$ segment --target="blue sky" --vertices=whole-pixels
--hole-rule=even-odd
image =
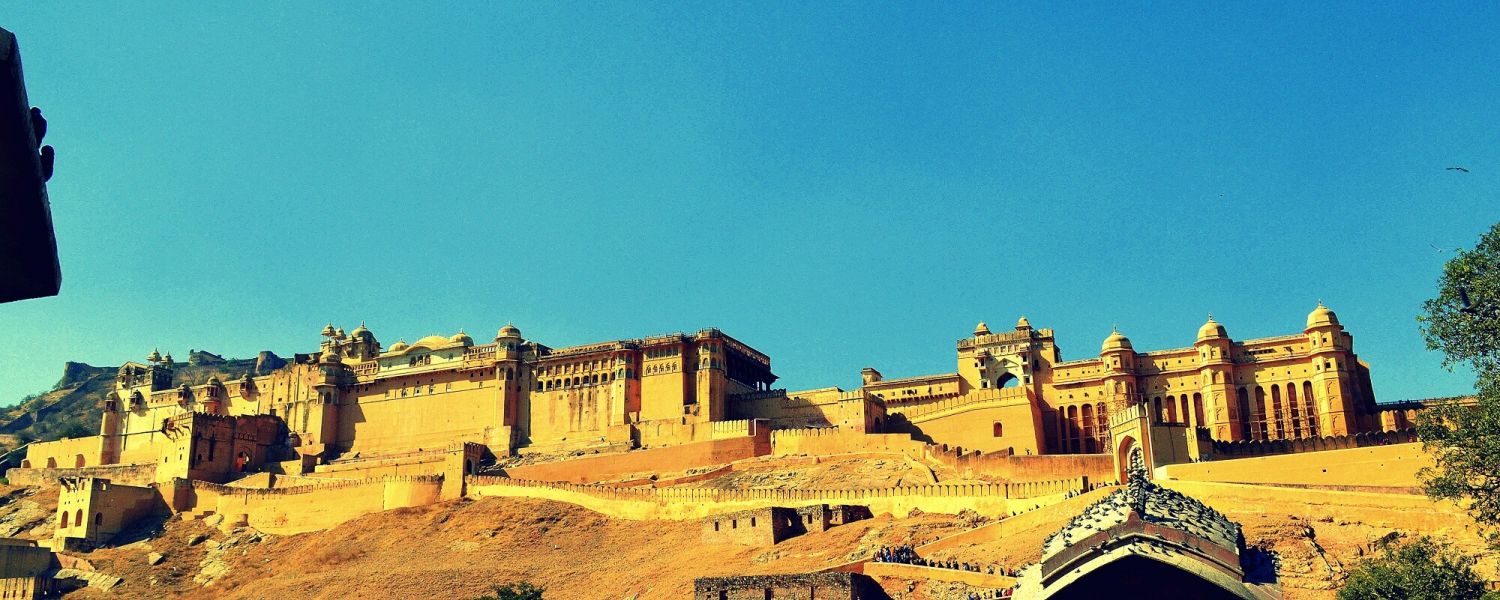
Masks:
[[[1321,297],[1352,331],[1382,401],[1467,392],[1471,376],[1446,372],[1424,347],[1414,318],[1450,254],[1500,219],[1500,60],[1495,3],[1394,8],[1355,3],[1259,3],[1223,9],[1190,2],[1126,10],[1107,5],[746,3],[739,4],[551,3],[454,6],[407,2],[339,9],[333,5],[8,5],[0,24],[19,35],[31,100],[49,116],[58,169],[49,187],[65,276],[61,297],[0,305],[0,402],[50,387],[67,359],[112,366],[159,348],[183,358],[192,347],[244,358],[266,348],[284,355],[315,348],[322,324],[369,325],[384,343],[464,329],[484,340],[508,320],[549,346],[717,326],[768,353],[787,387],[857,386],[859,368],[872,365],[891,377],[953,370],[955,342],[981,320],[1003,329],[1021,315],[1056,331],[1066,359],[1091,357],[1115,323],[1143,350],[1187,346],[1209,310],[1238,338],[1295,333]]]

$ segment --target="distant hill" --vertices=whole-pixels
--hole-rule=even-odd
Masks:
[[[0,410],[0,447],[12,448],[31,441],[43,441],[95,435],[99,432],[103,399],[114,387],[114,380],[120,366],[97,367],[82,363],[69,361],[64,364],[62,376],[51,390],[25,397],[15,406]],[[261,352],[253,359],[227,359],[207,351],[190,350],[187,363],[175,364],[173,385],[206,383],[212,376],[227,380],[240,377],[248,372],[254,375],[263,375],[285,365],[287,361],[268,351]],[[19,462],[19,454],[8,462]]]

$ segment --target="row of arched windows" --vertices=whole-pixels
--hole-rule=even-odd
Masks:
[[[60,528],[66,529],[73,525],[83,526],[84,517],[82,509],[78,509],[72,514],[77,515],[70,521],[70,513],[67,511],[62,511]],[[94,526],[102,525],[102,513],[96,513],[94,516]]]
[[[1060,406],[1056,413],[1056,433],[1060,453],[1098,453],[1107,448],[1109,435],[1108,410],[1106,403]]]
[[[1204,426],[1206,422],[1204,408],[1201,393],[1193,393],[1190,398],[1186,393],[1179,396],[1169,395],[1164,397],[1158,396],[1152,399],[1151,408],[1153,412],[1155,422],[1168,423],[1181,423],[1196,427]]]
[[[565,389],[609,383],[614,377],[610,372],[601,373],[568,378],[544,380],[538,380],[535,387],[535,391],[548,391],[558,389]]]
[[[1239,387],[1236,391],[1240,423],[1249,438],[1255,440],[1282,439],[1299,439],[1319,436],[1318,410],[1313,385],[1308,381],[1302,381],[1300,393],[1296,383],[1289,382],[1284,385],[1255,386],[1252,390],[1246,387]]]

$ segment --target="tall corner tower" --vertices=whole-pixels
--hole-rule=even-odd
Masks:
[[[1211,428],[1214,439],[1228,441],[1247,439],[1248,432],[1244,431],[1233,387],[1234,377],[1234,365],[1232,359],[1232,340],[1223,326],[1210,315],[1198,331],[1194,346],[1198,354],[1199,376],[1199,392],[1205,407],[1204,422],[1197,425]]]

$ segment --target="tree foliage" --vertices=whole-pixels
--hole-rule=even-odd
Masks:
[[[1418,317],[1429,349],[1443,352],[1445,366],[1469,364],[1480,374],[1495,375],[1500,369],[1500,223],[1496,223],[1480,240],[1473,250],[1459,250],[1454,258],[1446,263],[1438,287],[1438,296],[1424,303],[1424,315]]]
[[[1421,471],[1424,488],[1431,497],[1469,502],[1469,512],[1479,524],[1492,530],[1500,523],[1500,223],[1484,234],[1474,249],[1460,252],[1446,264],[1438,288],[1438,296],[1424,303],[1425,315],[1419,317],[1429,349],[1443,351],[1445,367],[1468,365],[1476,370],[1476,403],[1472,406],[1450,403],[1437,404],[1419,413],[1418,435],[1435,460],[1435,466]]]
[[[1385,544],[1382,555],[1358,564],[1336,596],[1340,600],[1466,600],[1494,597],[1486,595],[1485,584],[1474,572],[1475,557],[1463,554],[1424,536],[1405,544]]]
[[[491,594],[480,597],[475,600],[543,600],[543,593],[545,589],[534,586],[528,582],[492,586]]]

